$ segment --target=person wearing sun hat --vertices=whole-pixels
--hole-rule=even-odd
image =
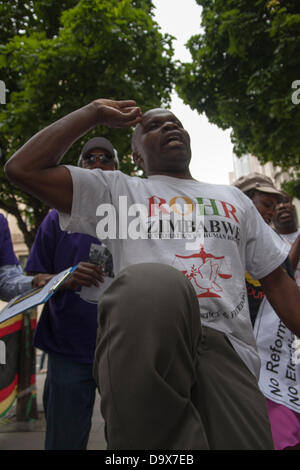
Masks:
[[[256,191],[268,193],[277,195],[281,197],[282,195],[281,191],[277,190],[272,181],[268,176],[261,174],[257,172],[253,172],[246,175],[242,176],[235,181],[233,185],[237,187],[245,193],[247,193],[251,190],[256,190]]]
[[[272,221],[275,211],[275,207],[282,198],[282,194],[274,185],[271,178],[256,172],[254,172],[247,175],[242,176],[233,182],[233,186],[238,188],[251,199],[256,208],[267,224],[270,225]],[[262,287],[259,281],[253,279],[246,271],[246,283],[248,298],[251,320],[253,326],[255,321],[261,302],[264,297]]]
[[[282,193],[278,190],[277,190],[272,181],[271,178],[256,172],[253,172],[236,180],[233,185],[237,187],[252,200],[254,204],[259,211],[266,222],[270,224],[274,215],[275,208],[277,204],[282,198]]]
[[[289,396],[291,388],[297,397],[300,393],[299,381],[300,373],[300,364],[293,364],[293,352],[292,347],[294,336],[279,319],[275,312],[266,298],[259,280],[254,280],[246,271],[246,283],[251,320],[253,324],[257,347],[261,362],[261,369],[259,381],[259,386],[266,399],[275,450],[292,449],[300,450],[300,416],[298,407]],[[253,202],[267,224],[273,222],[281,238],[278,228],[278,215],[285,203],[289,201],[286,195],[276,189],[271,179],[264,175],[252,173],[239,179],[233,183],[246,194]],[[282,266],[293,278],[293,267],[289,256]],[[270,385],[277,383],[277,389],[276,394]],[[277,356],[274,356],[274,345],[279,346],[276,351]],[[277,363],[272,362],[276,357],[280,358]],[[293,371],[290,375],[291,366]]]

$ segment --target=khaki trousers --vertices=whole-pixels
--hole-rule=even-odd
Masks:
[[[191,284],[183,274],[170,266],[156,263],[144,263],[130,266],[122,271],[103,295],[99,307],[99,325],[94,368],[94,373],[101,396],[101,410],[106,423],[108,449],[121,450],[163,450],[244,449],[273,449],[273,445],[265,400],[258,388],[257,381],[223,334],[210,328],[201,327],[198,299]]]

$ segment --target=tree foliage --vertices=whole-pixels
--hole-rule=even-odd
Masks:
[[[104,97],[115,99],[135,99],[143,109],[169,104],[175,73],[173,58],[172,38],[161,33],[153,18],[153,5],[151,0],[68,0],[62,1],[36,0],[0,2],[0,11],[3,24],[0,33],[0,78],[5,81],[8,90],[6,106],[0,106],[0,146],[2,150],[2,165],[25,142],[35,133],[57,119],[97,98]],[[48,210],[41,202],[12,186],[0,171],[0,207],[15,215],[27,243],[30,247],[37,228]],[[95,135],[101,135],[110,139],[118,151],[122,170],[128,173],[136,171],[129,156],[131,129],[117,130],[98,127],[74,144],[63,160],[67,163],[76,163],[84,142]]]
[[[231,128],[235,154],[240,156],[248,152],[257,156],[262,163],[270,161],[284,169],[292,167],[300,170],[300,135],[299,131],[300,113],[300,105],[292,103],[292,95],[297,91],[292,88],[292,83],[300,78],[300,4],[298,0],[195,0],[203,8],[202,13],[201,33],[190,38],[188,46],[192,56],[192,63],[182,64],[177,88],[184,101],[200,113],[205,113],[210,121],[224,129]]]

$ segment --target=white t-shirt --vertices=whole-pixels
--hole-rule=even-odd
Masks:
[[[246,269],[255,279],[260,279],[269,274],[285,260],[288,254],[288,249],[273,230],[265,223],[251,201],[238,189],[232,186],[207,184],[193,180],[156,175],[148,178],[130,177],[119,171],[88,170],[75,167],[67,166],[73,178],[73,202],[71,216],[60,213],[61,229],[69,231],[86,233],[103,239],[104,220],[111,236],[119,238],[103,240],[113,256],[115,274],[129,265],[147,262],[156,262],[171,265],[184,273],[192,283],[199,299],[200,311],[202,324],[223,332],[227,335],[236,350],[252,372],[258,377],[260,365],[250,319],[245,283],[245,273]],[[199,233],[204,231],[204,239],[176,238],[171,227],[169,238],[165,238],[167,229],[154,223],[156,216],[166,217],[170,214],[174,215],[181,212],[189,213],[198,228]],[[144,213],[144,224],[151,235],[146,238],[133,239],[126,234],[132,233],[137,226],[137,209]],[[199,224],[195,216],[201,204],[204,215],[204,225]],[[113,220],[118,229],[117,233],[113,233]],[[188,221],[184,227],[191,227]],[[143,204],[142,208],[133,204]]]

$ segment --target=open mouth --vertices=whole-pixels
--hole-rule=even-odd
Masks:
[[[290,211],[286,210],[282,210],[277,212],[277,217],[282,218],[292,217],[290,216],[292,215]]]
[[[164,147],[166,145],[171,145],[178,144],[182,145],[183,144],[183,140],[182,136],[177,133],[174,133],[164,138],[163,143]]]

